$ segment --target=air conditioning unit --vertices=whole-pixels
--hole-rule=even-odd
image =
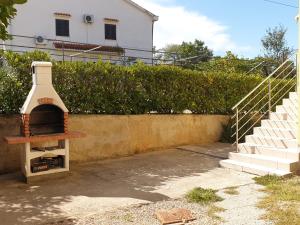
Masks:
[[[35,43],[39,45],[46,45],[48,41],[46,38],[47,37],[41,36],[35,36]]]
[[[83,18],[84,19],[84,23],[88,24],[92,24],[94,21],[94,16],[93,15],[85,14]]]

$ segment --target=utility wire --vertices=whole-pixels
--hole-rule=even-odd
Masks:
[[[294,5],[283,3],[278,1],[270,0],[263,0],[263,1],[275,4],[284,6],[294,8],[299,8],[299,7]]]

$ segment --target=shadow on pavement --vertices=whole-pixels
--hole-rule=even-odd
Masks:
[[[77,165],[73,165],[71,175],[65,178],[40,182],[33,185],[27,185],[17,180],[17,175],[8,175],[0,177],[0,224],[8,225],[13,224],[51,224],[49,221],[60,219],[63,224],[73,224],[72,220],[68,220],[65,210],[79,210],[90,207],[95,209],[108,206],[111,203],[118,206],[118,201],[124,201],[124,199],[134,199],[153,202],[170,199],[166,195],[154,192],[158,186],[163,184],[170,179],[186,177],[196,174],[203,173],[218,167],[220,160],[227,157],[229,151],[232,151],[232,146],[223,144],[215,144],[208,146],[186,146],[175,149],[153,152],[120,159],[100,161],[101,162]],[[83,199],[81,204],[78,199]],[[95,202],[88,200],[95,199]]]

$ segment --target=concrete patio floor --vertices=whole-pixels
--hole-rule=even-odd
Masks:
[[[42,224],[59,219],[72,218],[78,218],[131,205],[166,200],[172,198],[179,198],[195,187],[220,189],[232,186],[238,186],[253,183],[252,175],[226,170],[219,167],[219,161],[228,157],[228,152],[233,151],[232,145],[218,143],[207,146],[184,146],[168,150],[152,152],[120,159],[108,160],[92,163],[72,166],[70,176],[61,179],[39,182],[32,185],[27,185],[18,180],[18,174],[0,176],[0,224],[8,225],[13,224]]]

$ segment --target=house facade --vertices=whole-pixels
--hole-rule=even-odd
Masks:
[[[116,62],[121,56],[130,60],[137,58],[143,59],[147,62],[151,61],[153,45],[153,30],[154,24],[158,17],[130,0],[28,0],[27,4],[17,6],[18,13],[9,26],[9,33],[13,35],[13,39],[6,42],[6,49],[21,52],[37,49],[48,51],[52,56],[58,60],[80,60],[90,58],[96,58],[100,56],[104,59],[111,60]]]

